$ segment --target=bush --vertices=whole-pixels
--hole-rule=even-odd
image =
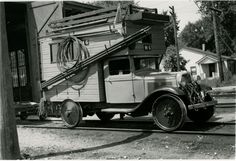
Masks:
[[[224,81],[222,82],[221,83],[219,78],[209,79],[211,80],[206,79],[200,80],[200,83],[206,85],[213,87],[217,87],[228,86],[236,86],[236,75],[232,75],[230,72],[226,72],[224,75]]]

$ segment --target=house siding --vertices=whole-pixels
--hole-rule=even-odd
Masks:
[[[187,50],[182,49],[181,51],[180,49],[180,55],[186,59],[187,61],[187,63],[185,67],[186,67],[187,71],[191,72],[189,71],[191,71],[190,68],[194,66],[195,66],[197,70],[197,74],[195,75],[200,75],[202,73],[202,69],[201,68],[196,62],[201,59],[204,55],[202,54],[197,53]]]

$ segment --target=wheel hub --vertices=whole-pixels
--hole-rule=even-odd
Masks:
[[[65,113],[65,115],[68,119],[69,118],[72,112],[71,109],[69,112],[68,109]]]
[[[165,106],[164,111],[164,116],[169,118],[173,116],[174,114],[174,113],[171,109],[171,107],[169,107]]]

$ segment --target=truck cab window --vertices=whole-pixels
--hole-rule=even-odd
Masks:
[[[134,58],[135,71],[136,70],[146,70],[144,69],[158,70],[158,58]]]
[[[109,71],[110,75],[116,75],[129,74],[130,72],[130,64],[129,59],[121,59],[117,60],[113,60],[109,61]]]

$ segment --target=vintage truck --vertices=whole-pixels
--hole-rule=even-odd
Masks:
[[[211,87],[204,87],[193,81],[190,74],[186,71],[176,72],[160,72],[159,67],[160,62],[165,51],[164,32],[164,23],[169,22],[169,17],[158,14],[156,9],[149,9],[130,5],[125,7],[117,7],[105,9],[101,9],[76,15],[59,20],[50,23],[50,27],[54,30],[47,36],[39,38],[41,55],[42,87],[43,97],[40,103],[40,110],[43,117],[45,111],[60,111],[62,119],[67,127],[72,128],[77,126],[81,121],[83,117],[90,116],[95,114],[103,121],[109,121],[116,114],[126,114],[134,117],[147,115],[152,112],[153,119],[157,126],[166,131],[172,131],[178,129],[184,124],[186,117],[197,122],[204,122],[211,118],[214,113],[214,107],[216,103],[207,92]]]

